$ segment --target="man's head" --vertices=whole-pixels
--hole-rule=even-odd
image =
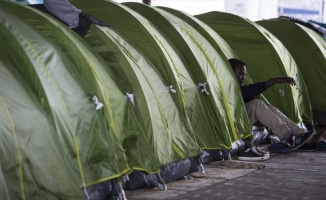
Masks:
[[[246,73],[247,73],[246,70],[245,64],[244,62],[240,60],[235,58],[232,58],[228,60],[231,66],[238,81],[239,85],[243,85],[243,83],[245,79]]]
[[[142,0],[143,3],[149,5],[151,5],[151,0]]]

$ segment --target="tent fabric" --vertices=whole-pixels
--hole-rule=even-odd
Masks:
[[[313,30],[317,33],[323,37],[325,37],[326,35],[326,29],[319,25],[315,23],[313,23],[309,21],[305,21],[294,17],[285,16],[281,16],[278,18],[283,19],[288,19],[296,23],[297,24],[299,24]]]
[[[210,27],[202,21],[198,19],[195,17],[183,12],[173,9],[166,7],[158,7],[178,17],[184,21],[198,31],[215,49],[224,60],[226,65],[231,69],[231,67],[229,64],[228,59],[233,58],[239,58],[238,56],[226,41]],[[240,123],[244,127],[246,127],[248,123],[246,114],[241,116],[239,116],[237,112],[235,118],[234,116],[234,120],[239,121],[239,122],[234,123],[236,124]],[[247,83],[252,83],[252,81],[249,74],[247,74]],[[266,103],[267,101],[262,94],[261,98],[265,99]],[[241,101],[240,104],[242,103]]]
[[[145,178],[152,187],[188,174],[198,167],[198,158],[204,149],[210,151],[230,149],[243,138],[252,137],[251,126],[246,114],[237,82],[226,59],[233,57],[243,57],[217,33],[215,29],[197,18],[164,8],[158,8],[132,3],[119,4],[112,1],[98,0],[71,0],[70,3],[83,11],[81,16],[87,23],[80,36],[77,29],[71,29],[63,22],[46,12],[43,5],[28,6],[6,1],[0,1],[0,44],[0,72],[0,199],[106,199],[122,190],[122,185],[130,174]],[[299,117],[309,115],[309,109],[303,115],[305,97],[303,92],[292,91],[286,87],[286,100],[293,104],[286,104],[290,113]],[[275,56],[276,52],[270,53],[283,67],[287,74],[297,74],[293,62],[271,35],[259,29],[272,45],[264,45],[275,49],[286,58],[286,62]],[[300,81],[300,91],[304,89]],[[129,182],[134,188],[138,185]]]
[[[165,77],[164,82],[165,87],[171,86],[177,91],[172,96],[177,105],[179,110],[184,113],[185,111],[185,96],[184,92],[189,90],[193,92],[196,91],[195,83],[193,83],[187,71],[180,68],[175,68],[175,66],[183,65],[180,59],[164,37],[154,28],[150,24],[146,19],[129,9],[117,3],[97,0],[93,2],[92,7],[89,7],[88,1],[71,1],[72,3],[86,12],[110,24],[113,29],[122,37],[139,51],[143,52],[149,60],[153,63],[153,67],[162,65],[161,71],[156,70],[160,73],[162,77]],[[129,24],[127,26],[122,24]]]
[[[132,45],[140,51],[144,53],[151,62],[156,71],[160,73],[163,78],[164,84],[166,87],[171,86],[177,91],[171,94],[179,109],[184,115],[187,122],[189,123],[189,115],[187,116],[191,111],[192,117],[199,120],[190,126],[199,126],[202,128],[201,132],[209,131],[210,126],[201,125],[201,121],[205,123],[205,118],[201,118],[203,110],[201,110],[198,104],[199,93],[196,87],[196,83],[192,80],[181,59],[168,41],[149,21],[140,15],[124,6],[113,2],[98,1],[93,5],[102,9],[96,9],[96,13],[88,6],[87,2],[79,1],[73,2],[76,6],[107,23]],[[209,148],[221,148],[220,144],[216,145],[207,147]],[[230,147],[230,143],[228,140],[227,143],[228,148]],[[127,26],[121,26],[121,24],[126,24],[130,24]],[[214,138],[213,142],[218,138]],[[206,121],[209,123],[208,118]],[[189,110],[190,107],[193,110]]]
[[[154,148],[154,152],[166,152],[164,153],[157,153],[158,161],[152,162],[156,159],[150,159],[142,165],[133,169],[143,170],[152,173],[156,171],[150,170],[144,170],[154,163],[160,162],[158,166],[162,166],[185,158],[200,155],[200,151],[196,148],[197,144],[191,139],[189,135],[178,135],[178,133],[187,133],[186,126],[172,98],[158,73],[152,67],[150,61],[130,45],[114,31],[108,28],[103,27],[93,26],[84,39],[106,60],[108,66],[118,75],[117,80],[119,81],[118,85],[125,91],[132,92],[135,96],[135,108],[134,115],[143,120],[142,124],[137,124],[137,126],[143,126],[141,130],[134,130],[134,134],[147,136],[147,144],[139,144],[133,148],[128,147],[129,153],[134,155],[128,156],[129,160],[145,160],[146,151]],[[172,134],[181,139],[184,147],[179,148],[172,138]],[[134,146],[136,141],[130,140],[136,136],[132,136],[123,146]],[[190,145],[194,147],[195,152],[182,151],[188,148],[184,145]],[[136,153],[138,149],[144,149],[144,151]],[[144,148],[143,145],[148,145],[148,148]]]
[[[177,50],[192,78],[196,83],[203,82],[207,82],[209,95],[201,95],[202,100],[197,103],[204,102],[203,108],[207,109],[202,113],[207,115],[213,126],[213,132],[215,135],[205,132],[203,132],[201,127],[194,127],[196,137],[199,144],[205,145],[209,144],[215,140],[222,138],[222,141],[226,141],[227,137],[231,137],[231,142],[235,142],[241,138],[252,136],[249,120],[245,121],[246,117],[243,118],[243,123],[236,124],[235,118],[239,118],[246,115],[239,90],[232,71],[227,66],[218,53],[209,43],[206,39],[201,36],[197,31],[177,17],[169,13],[158,8],[150,7],[141,4],[133,3],[125,3],[126,6],[136,11],[150,21],[164,36],[170,40],[173,45]],[[198,119],[191,120],[193,125]],[[229,148],[227,143],[223,145]],[[224,134],[228,132],[230,136]],[[235,114],[235,109],[238,112]]]
[[[1,115],[1,134],[7,133],[6,139],[11,143],[6,143],[5,136],[1,137],[2,144],[1,155],[1,167],[5,181],[8,185],[8,189],[13,199],[19,198],[26,199],[43,197],[47,199],[60,198],[79,199],[83,196],[82,188],[115,178],[119,178],[130,171],[122,147],[113,131],[117,130],[110,118],[117,117],[123,110],[126,104],[125,97],[120,92],[112,80],[103,69],[103,65],[98,61],[75,34],[63,26],[57,26],[48,29],[44,29],[45,33],[40,31],[44,25],[42,19],[52,20],[45,16],[35,19],[36,12],[27,7],[7,2],[1,1],[0,30],[2,44],[9,44],[4,48],[0,48],[3,73],[1,87],[2,110]],[[47,37],[53,35],[59,35],[65,32],[72,37],[71,44],[61,48]],[[91,99],[92,95],[96,95],[105,106],[102,110],[96,111],[95,106]],[[14,74],[10,81],[14,83],[8,86],[5,74]],[[17,84],[18,93],[10,87]],[[61,42],[69,41],[66,36]],[[117,113],[113,113],[111,105]],[[107,91],[114,92],[112,96]]]
[[[1,80],[0,112],[1,138],[1,166],[1,184],[4,188],[5,192],[0,194],[6,194],[3,199],[25,199],[38,198],[42,196],[47,198],[62,197],[68,197],[71,199],[80,199],[82,195],[79,185],[78,177],[74,177],[74,168],[69,165],[64,151],[57,147],[61,145],[56,137],[55,125],[51,121],[50,116],[47,116],[33,89],[29,85],[26,80],[22,77],[14,66],[1,62],[0,76]],[[48,181],[57,176],[58,180]],[[61,166],[61,170],[56,170],[57,166]],[[44,190],[38,189],[41,184]],[[60,185],[56,182],[60,179]],[[51,195],[52,191],[56,195]],[[7,85],[11,87],[4,87]]]
[[[224,39],[211,28],[206,24],[202,21],[193,16],[190,15],[181,11],[177,10],[167,7],[157,7],[159,8],[168,12],[169,12],[174,15],[181,19],[191,26],[203,36],[204,36],[206,40],[210,42],[210,43],[224,60],[227,65],[228,63],[228,59],[238,57],[234,51]]]
[[[197,18],[207,24],[225,40],[242,60],[246,63],[247,71],[253,82],[258,82],[267,80],[272,77],[285,75],[293,77],[296,81],[297,85],[293,87],[289,85],[281,84],[273,86],[264,93],[264,97],[268,100],[268,102],[278,108],[287,116],[292,120],[297,123],[304,121],[312,122],[312,113],[308,93],[304,82],[300,72],[292,56],[284,46],[278,39],[265,29],[257,24],[241,17],[232,14],[219,12],[210,12],[195,16]]]
[[[202,21],[191,15],[184,13],[180,11],[165,7],[158,7],[169,12],[177,16],[181,19],[188,23],[190,25],[203,36],[204,36],[206,40],[210,42],[210,43],[224,60],[227,65],[231,68],[229,64],[228,59],[233,58],[239,58],[238,56],[226,41],[209,26]],[[246,74],[246,83],[248,84],[253,83],[252,79],[250,78],[250,74]],[[248,118],[245,116],[241,116],[243,117],[235,117],[235,120],[242,120]],[[260,95],[260,98],[264,100],[266,102],[268,102],[264,95]],[[246,122],[238,122],[241,123],[246,124]]]
[[[306,27],[299,24],[293,22],[287,19],[272,19],[268,20],[264,20],[255,22],[268,30],[280,40],[284,44],[291,54],[295,60],[302,75],[308,90],[312,108],[313,112],[326,112],[326,104],[325,100],[326,92],[326,79],[325,75],[326,55],[326,48],[325,50],[326,43],[325,39],[320,35],[314,31]]]
[[[107,28],[91,26],[98,31],[94,36],[98,37],[103,36],[109,43],[110,51],[103,52],[116,54],[116,56],[106,56],[97,51],[96,47],[92,48],[91,41],[84,40],[58,20],[34,8],[8,2],[1,2],[0,26],[1,30],[1,42],[10,41],[5,48],[0,48],[2,62],[14,69],[21,75],[31,89],[29,91],[36,96],[32,101],[39,102],[40,112],[43,116],[39,121],[46,121],[49,125],[49,138],[45,135],[39,139],[54,141],[53,150],[45,151],[46,147],[38,145],[44,151],[30,151],[30,155],[25,155],[27,150],[25,138],[17,137],[22,141],[15,146],[22,150],[18,160],[12,168],[14,176],[6,172],[8,161],[13,155],[2,155],[1,166],[3,177],[1,181],[1,189],[22,198],[38,198],[45,195],[47,199],[58,198],[81,199],[83,195],[90,199],[96,199],[95,194],[99,191],[93,191],[97,184],[106,183],[110,180],[120,178],[134,170],[142,170],[148,173],[158,173],[162,166],[185,159],[199,156],[201,152],[197,144],[190,136],[192,129],[182,112],[177,106],[158,73],[150,67],[151,63],[115,33]],[[35,180],[37,176],[36,166],[48,172],[42,177],[52,177],[54,181],[47,183],[48,179]],[[7,113],[12,111],[4,109],[0,117],[6,117],[6,128],[13,124],[12,120]],[[33,158],[38,156],[43,158],[52,156],[54,164],[42,165],[43,159]],[[23,120],[15,115],[18,124],[32,120],[27,118]],[[62,167],[62,175],[55,179],[58,166]],[[21,134],[30,131],[22,126],[22,130],[12,131]],[[127,93],[136,95],[133,103]],[[100,102],[105,106],[97,111],[96,107]],[[11,145],[4,145],[3,153],[7,151]],[[36,187],[45,187],[49,190],[37,190]],[[25,110],[10,107],[16,112]],[[33,161],[30,167],[25,159]],[[42,130],[36,129],[40,131],[32,135],[42,134]],[[4,91],[10,91],[9,84]],[[43,128],[32,123],[37,128]],[[17,55],[21,59],[14,59]],[[66,180],[66,184],[59,183]],[[6,93],[1,91],[1,96]],[[26,181],[33,183],[28,185]],[[196,92],[196,87],[192,86]]]

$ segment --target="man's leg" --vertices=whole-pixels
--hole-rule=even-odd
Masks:
[[[278,109],[272,106],[268,106],[269,109],[275,114],[284,122],[285,122],[288,127],[295,133],[301,134],[307,131],[305,130],[307,129],[302,128],[296,124],[286,116]]]
[[[246,109],[248,116],[252,123],[254,123],[258,121],[268,128],[276,135],[277,135],[282,141],[284,137],[288,136],[291,131],[291,130],[287,125],[282,119],[269,109],[263,101],[256,99],[245,104]]]

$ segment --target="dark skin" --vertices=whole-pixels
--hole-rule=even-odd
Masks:
[[[275,77],[264,82],[266,83],[267,88],[273,86],[271,85],[277,84],[288,83],[292,85],[292,86],[296,85],[296,84],[295,80],[291,77],[286,76],[283,76],[279,77]],[[237,66],[234,71],[236,77],[240,86],[242,86],[244,82],[246,74],[247,74],[246,68],[243,64],[242,66]]]

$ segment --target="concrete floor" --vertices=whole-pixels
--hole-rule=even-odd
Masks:
[[[127,200],[138,199],[198,199],[202,200],[217,199],[223,200],[230,199],[238,199],[275,200],[297,200],[301,199],[312,200],[326,200],[326,152],[314,151],[316,152],[302,152],[296,151],[286,155],[276,154],[272,154],[269,160],[252,163],[237,161],[230,161],[214,162],[204,166],[206,173],[205,175],[190,176],[189,179],[178,180],[167,184],[169,190],[145,189],[130,191],[126,191]]]

